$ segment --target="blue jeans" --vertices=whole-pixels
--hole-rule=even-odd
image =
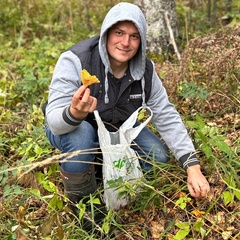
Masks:
[[[68,153],[80,150],[87,150],[80,154],[71,158],[66,162],[61,163],[61,167],[67,172],[73,173],[77,173],[82,172],[90,166],[85,162],[94,162],[96,158],[96,148],[99,148],[98,136],[97,131],[93,126],[84,120],[74,131],[69,133],[58,136],[52,134],[52,133],[46,124],[46,128],[45,126],[47,136],[50,142],[55,148],[59,149],[63,153]],[[137,144],[132,147],[144,161],[140,162],[142,168],[147,171],[152,167],[152,163],[148,162],[153,160],[157,162],[167,163],[169,159],[167,146],[151,131],[146,127],[145,127],[134,141]]]

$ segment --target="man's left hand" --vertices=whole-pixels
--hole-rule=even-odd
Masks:
[[[188,167],[187,172],[188,177],[187,178],[187,184],[189,191],[191,195],[192,196],[196,198],[206,198],[209,191],[210,191],[210,187],[208,182],[204,175],[202,173],[200,167],[200,165],[196,165]]]

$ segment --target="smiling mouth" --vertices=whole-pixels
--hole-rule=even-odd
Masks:
[[[127,53],[128,53],[132,50],[128,49],[123,49],[117,48],[120,52]]]

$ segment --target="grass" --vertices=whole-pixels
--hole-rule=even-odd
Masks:
[[[157,164],[142,178],[138,188],[140,192],[136,194],[133,203],[118,211],[109,211],[103,224],[95,225],[100,231],[85,231],[81,228],[82,220],[72,215],[68,206],[69,201],[64,194],[63,187],[59,174],[58,162],[61,157],[60,153],[51,147],[44,133],[44,119],[40,109],[47,98],[48,87],[55,64],[60,53],[77,41],[98,32],[104,12],[110,7],[112,1],[99,1],[93,6],[82,3],[84,10],[88,9],[90,18],[84,18],[76,0],[68,2],[63,1],[58,5],[57,1],[51,2],[47,11],[43,11],[46,1],[33,5],[23,1],[16,4],[10,0],[8,4],[0,5],[3,10],[0,16],[2,22],[0,36],[1,41],[0,52],[0,181],[0,239],[7,239],[135,239],[175,239],[239,239],[240,215],[239,202],[240,198],[239,167],[240,144],[239,73],[240,60],[239,29],[237,25],[225,27],[207,34],[206,28],[203,35],[197,36],[192,32],[193,39],[188,39],[188,44],[181,53],[182,62],[156,61],[156,68],[169,94],[170,100],[175,103],[187,127],[196,147],[203,171],[211,185],[211,191],[206,200],[197,200],[190,197],[186,185],[186,173],[171,156],[170,164]],[[99,197],[104,193],[101,185],[98,191],[88,203],[77,204],[84,216],[87,212],[85,209],[96,209],[91,214],[95,215]],[[122,189],[134,195],[136,189],[123,183]],[[96,17],[95,13],[98,8],[104,10]],[[31,14],[34,6],[38,14]],[[80,27],[80,19],[85,22]],[[154,131],[154,125],[148,125]],[[75,30],[83,28],[81,32]],[[53,11],[57,7],[58,11]]]

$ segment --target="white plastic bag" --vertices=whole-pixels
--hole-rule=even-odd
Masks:
[[[106,128],[101,119],[97,110],[94,111],[95,118],[98,125],[98,130],[99,142],[103,157],[103,166],[102,168],[103,172],[104,194],[104,199],[106,203],[106,208],[109,210],[110,209],[118,210],[122,206],[126,206],[130,200],[128,196],[124,195],[119,197],[120,190],[118,186],[113,187],[110,183],[114,181],[116,184],[119,180],[133,185],[135,181],[143,176],[143,174],[139,162],[139,160],[135,152],[131,147],[133,141],[152,118],[152,111],[146,107],[143,109],[147,109],[150,114],[147,120],[139,125],[140,126],[133,127],[136,122],[139,111],[144,107],[140,107],[123,123],[117,132],[109,132]]]

